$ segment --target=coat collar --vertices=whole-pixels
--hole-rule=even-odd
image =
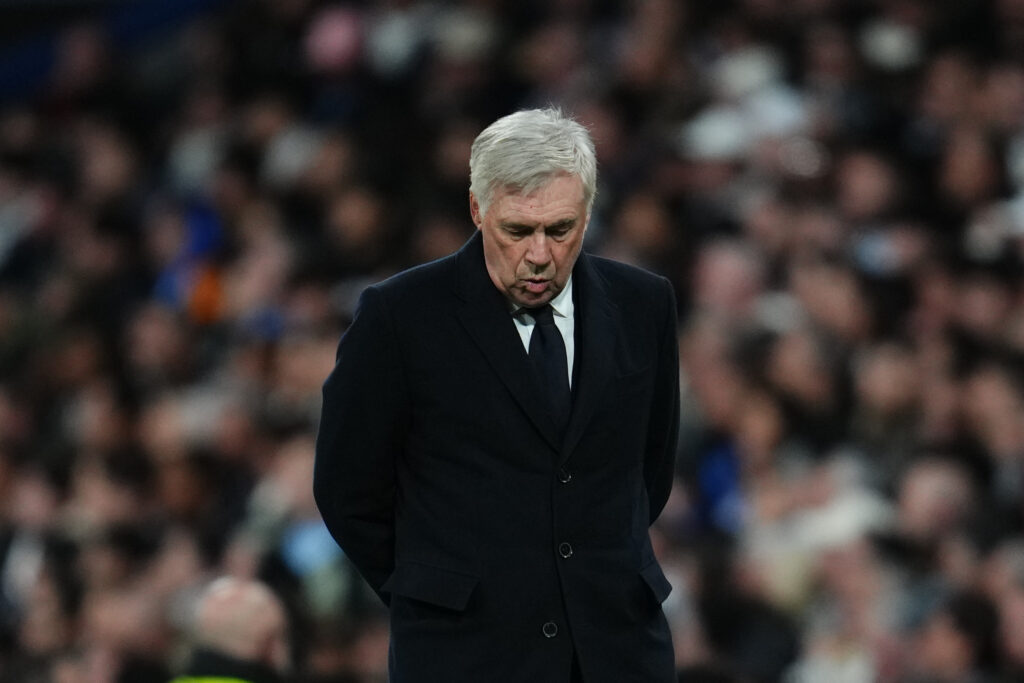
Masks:
[[[612,372],[618,312],[608,295],[606,284],[594,268],[592,256],[580,253],[573,272],[576,325],[576,365],[572,413],[564,435],[559,434],[551,417],[537,398],[541,390],[536,381],[527,355],[510,314],[507,302],[491,281],[485,265],[481,235],[478,230],[457,254],[458,274],[457,294],[461,301],[457,314],[462,324],[486,357],[490,365],[542,436],[560,455],[560,460],[565,460],[579,441],[597,406]]]

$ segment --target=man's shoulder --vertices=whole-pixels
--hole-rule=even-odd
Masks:
[[[664,329],[666,325],[673,325],[676,318],[676,299],[673,286],[667,278],[638,266],[598,256],[588,256],[589,275],[597,282],[598,295],[607,299],[623,316],[623,322],[628,329],[639,330],[657,328]]]
[[[451,289],[455,280],[457,252],[436,260],[415,266],[395,274],[371,286],[386,296],[389,300],[402,301],[424,297],[435,296],[439,290]]]
[[[630,292],[646,293],[672,288],[667,278],[638,266],[596,255],[588,254],[589,262],[595,273],[611,287],[613,291],[619,291],[626,290]]]

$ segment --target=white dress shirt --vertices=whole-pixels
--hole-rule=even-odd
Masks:
[[[572,293],[572,275],[561,292],[548,303],[552,309],[554,322],[562,337],[566,349],[568,378],[570,388],[572,384],[574,357],[574,305]],[[523,307],[514,306],[512,312],[516,327],[525,349],[529,352],[530,341],[536,322],[532,315],[522,311]]]

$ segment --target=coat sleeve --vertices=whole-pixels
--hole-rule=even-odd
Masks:
[[[354,320],[340,341],[335,367],[323,386],[323,406],[317,438],[313,487],[316,503],[330,532],[350,560],[381,598],[388,601],[380,589],[394,568],[395,485],[395,461],[403,449],[409,416],[409,398],[394,327],[383,293],[371,286],[361,296]]]
[[[680,417],[679,359],[678,354],[677,319],[675,298],[671,284],[663,278],[663,306],[661,318],[659,352],[655,383],[644,468],[644,474],[650,509],[650,524],[655,521],[665,506],[672,488]]]

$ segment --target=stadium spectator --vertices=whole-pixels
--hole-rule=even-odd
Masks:
[[[200,681],[244,681],[248,683],[276,683],[290,667],[290,659],[287,616],[282,603],[267,587],[257,582],[222,577],[212,582],[200,599],[196,609],[194,632],[195,649],[182,675],[175,678],[173,683],[196,683]]]

